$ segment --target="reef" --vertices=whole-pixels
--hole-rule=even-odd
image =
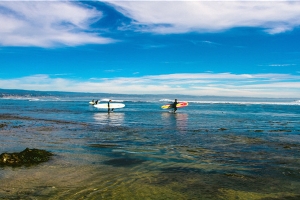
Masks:
[[[38,164],[44,162],[48,161],[53,155],[52,153],[45,150],[36,149],[32,149],[26,148],[26,149],[18,153],[2,153],[0,156],[0,166],[11,166],[15,167],[22,166],[29,166]]]

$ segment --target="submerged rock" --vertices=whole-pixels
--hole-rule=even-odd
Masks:
[[[53,154],[45,150],[33,149],[26,148],[24,151],[17,153],[2,153],[0,156],[0,166],[21,166],[23,165],[28,166],[41,163],[41,162],[45,162],[48,161]]]
[[[7,126],[7,124],[5,123],[1,123],[0,126],[0,128],[3,128]]]

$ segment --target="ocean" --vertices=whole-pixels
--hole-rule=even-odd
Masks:
[[[27,148],[35,148],[47,150],[54,154],[50,161],[29,167],[0,167],[0,199],[300,199],[300,101],[296,99],[281,99],[170,95],[128,95],[30,91],[0,90],[0,154],[6,152],[19,152]],[[126,104],[124,108],[116,109],[111,114],[104,109],[98,109],[88,103],[93,99],[97,99],[104,103],[111,99],[115,102]],[[190,103],[187,107],[178,108],[176,115],[160,107],[165,104],[171,103],[176,99]]]

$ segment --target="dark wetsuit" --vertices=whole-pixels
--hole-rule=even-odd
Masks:
[[[114,108],[110,109],[110,100],[108,103],[108,113],[111,112],[113,112]]]
[[[176,100],[172,105],[173,110],[174,108],[173,112],[175,113],[177,110],[177,106],[178,102]]]

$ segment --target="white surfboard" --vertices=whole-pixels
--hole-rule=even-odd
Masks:
[[[121,108],[125,107],[125,104],[119,103],[110,103],[110,108]],[[94,107],[99,108],[108,109],[108,104],[106,103],[101,103],[99,104],[95,104]]]

